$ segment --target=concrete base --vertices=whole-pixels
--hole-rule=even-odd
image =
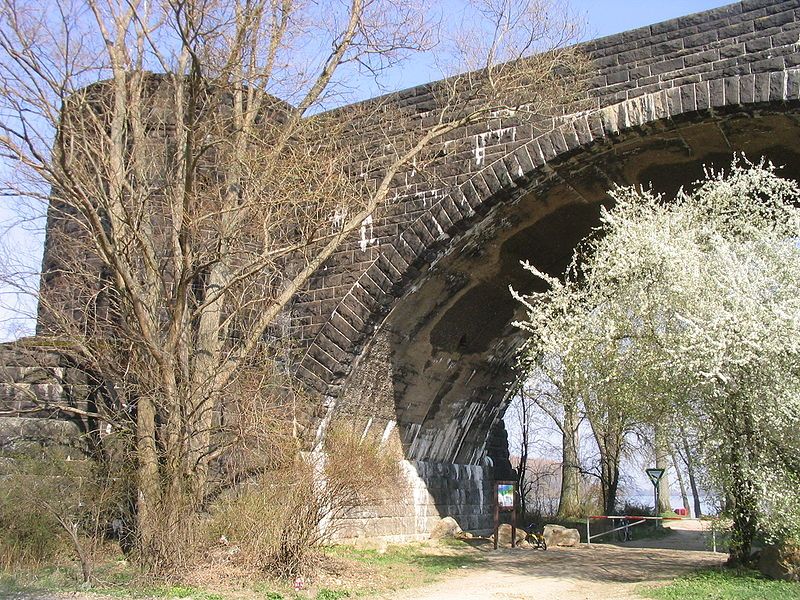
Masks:
[[[388,498],[373,506],[361,507],[353,510],[336,524],[334,538],[339,541],[367,539],[381,539],[388,542],[402,542],[426,540],[435,524],[445,516],[452,516],[464,530],[479,531],[492,529],[491,493],[493,478],[492,468],[475,465],[452,464],[403,460],[400,464],[407,483],[406,490],[399,490],[394,498]]]

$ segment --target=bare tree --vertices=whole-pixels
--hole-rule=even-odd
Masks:
[[[675,473],[676,479],[678,483],[683,507],[687,514],[691,516],[691,510],[688,497],[687,489],[685,483],[684,476],[682,472],[681,465],[678,459],[676,448],[673,444],[671,448],[671,453],[670,457]]]
[[[575,382],[557,361],[550,357],[540,357],[523,368],[522,372],[528,389],[528,397],[553,423],[561,435],[561,480],[557,516],[562,519],[581,515],[581,500],[582,468],[579,453],[580,442],[579,429],[584,416],[580,408],[578,391]]]
[[[53,2],[3,0],[0,10],[0,148],[15,169],[2,191],[6,197],[38,199],[48,206],[48,255],[39,302],[40,331],[61,340],[61,350],[99,382],[94,408],[82,415],[131,433],[128,454],[135,468],[136,528],[140,557],[155,569],[170,568],[194,516],[220,484],[213,469],[241,438],[242,403],[268,401],[298,438],[300,420],[290,381],[292,354],[283,317],[291,301],[326,260],[386,201],[394,179],[414,161],[419,169],[436,163],[432,145],[449,133],[505,108],[519,119],[542,117],[564,102],[583,97],[575,78],[584,69],[579,50],[564,47],[577,32],[550,0],[478,1],[475,33],[461,37],[456,65],[480,68],[478,72],[452,76],[432,85],[435,106],[423,121],[381,100],[322,113],[345,92],[355,69],[378,75],[406,55],[431,47],[433,29],[415,0],[351,0],[324,4],[289,0],[184,0]]]
[[[693,500],[694,510],[694,517],[698,518],[702,516],[702,508],[699,493],[696,451],[693,450],[689,440],[690,439],[685,427],[681,426],[679,429],[679,439],[676,443],[675,448],[675,452],[680,462],[685,466],[689,482]],[[678,469],[678,463],[675,468]]]
[[[509,448],[512,458],[517,457],[516,471],[517,487],[520,499],[520,511],[523,516],[527,514],[527,496],[528,486],[529,456],[532,433],[532,427],[531,400],[527,397],[523,384],[510,403],[511,416],[513,423],[512,429],[516,443],[513,447]],[[508,443],[511,447],[511,438]]]
[[[617,495],[620,484],[620,468],[621,460],[626,449],[626,434],[629,430],[629,423],[623,411],[612,402],[595,401],[586,402],[586,417],[591,427],[593,439],[597,447],[599,456],[596,474],[600,482],[604,514],[609,515],[616,513]]]
[[[520,492],[520,509],[523,516],[554,516],[558,510],[558,497],[562,466],[562,462],[548,458],[556,449],[551,436],[553,429],[545,422],[553,419],[540,407],[544,400],[534,398],[531,394],[535,387],[525,387],[531,382],[524,382],[511,402],[506,417],[512,461],[516,458],[517,481]],[[560,444],[556,451],[561,452]]]

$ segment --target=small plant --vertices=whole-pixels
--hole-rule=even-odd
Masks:
[[[281,460],[250,479],[249,483],[223,497],[215,506],[210,528],[210,540],[224,540],[224,546],[237,549],[232,559],[277,576],[300,583],[296,590],[303,589],[301,575],[311,558],[335,530],[339,519],[357,506],[376,501],[400,490],[403,482],[396,453],[384,447],[379,438],[364,438],[350,427],[333,424],[327,433],[325,455],[304,455],[293,446],[286,449]],[[324,485],[320,485],[320,473],[324,473]],[[295,444],[290,438],[286,443]]]
[[[47,454],[40,458],[22,456],[15,458],[13,471],[4,477],[0,498],[0,529],[5,533],[0,538],[0,566],[7,568],[17,565],[37,566],[52,560],[59,551],[69,547],[80,564],[83,583],[92,581],[95,558],[106,538],[107,528],[117,508],[120,492],[118,481],[98,463],[86,460],[70,461],[56,455]]]
[[[338,590],[331,590],[326,588],[322,588],[317,592],[316,596],[316,600],[339,600],[342,598],[346,598],[350,596],[350,594],[348,591]]]

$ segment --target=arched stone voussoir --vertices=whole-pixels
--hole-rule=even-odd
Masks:
[[[413,282],[416,275],[446,249],[448,242],[460,232],[466,231],[493,205],[530,191],[542,177],[546,177],[548,167],[554,167],[579,153],[600,151],[632,135],[646,135],[652,129],[668,129],[682,119],[715,119],[718,113],[734,110],[750,111],[764,106],[800,102],[800,69],[793,68],[779,71],[738,75],[712,80],[694,82],[637,96],[621,102],[564,117],[554,129],[519,145],[503,157],[485,166],[461,184],[452,188],[427,211],[417,218],[390,243],[384,245],[379,255],[354,283],[310,345],[302,361],[299,373],[312,387],[329,395],[348,374],[362,347],[393,304]]]

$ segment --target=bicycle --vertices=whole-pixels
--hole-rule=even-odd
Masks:
[[[616,526],[623,527],[617,531],[617,539],[621,542],[625,542],[632,541],[632,536],[630,528],[630,520],[626,517],[622,517],[618,519],[613,519],[612,521]],[[619,520],[619,525],[616,524]]]
[[[547,550],[547,543],[543,533],[541,533],[534,531],[534,525],[532,524],[525,529],[526,533],[526,541],[532,545],[537,549],[545,551]]]

